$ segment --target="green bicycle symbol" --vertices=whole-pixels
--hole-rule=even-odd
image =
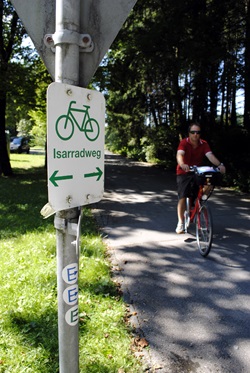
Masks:
[[[71,101],[69,105],[67,114],[62,115],[57,119],[56,124],[56,132],[59,138],[65,141],[70,139],[73,135],[74,131],[76,125],[80,131],[85,133],[86,138],[90,141],[94,141],[98,138],[100,130],[98,122],[94,118],[90,118],[89,111],[90,106],[84,105],[85,109],[81,109],[73,108],[72,105],[76,104],[76,101]],[[84,113],[83,121],[80,126],[73,113]]]

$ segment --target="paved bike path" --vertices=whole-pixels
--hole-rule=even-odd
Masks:
[[[249,217],[250,199],[249,195],[237,194],[231,190],[217,189],[210,200],[214,223],[214,242],[211,252],[207,258],[201,257],[196,248],[195,238],[192,234],[180,235],[175,234],[176,220],[176,205],[177,201],[175,175],[160,168],[146,164],[133,162],[112,154],[107,153],[105,164],[105,190],[104,197],[93,210],[110,250],[116,275],[121,284],[125,299],[136,316],[131,317],[131,323],[135,325],[140,336],[146,338],[150,345],[149,355],[145,354],[147,363],[151,372],[174,373],[206,373],[210,372],[233,373],[250,373],[250,362],[249,358],[250,348],[250,299],[249,274],[250,248]]]

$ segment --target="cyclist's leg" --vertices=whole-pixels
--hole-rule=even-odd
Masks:
[[[199,190],[199,187],[195,181],[195,175],[193,175],[193,176],[190,183],[190,194],[191,198],[190,196],[191,202],[190,207],[194,207],[196,198],[197,198]]]
[[[182,198],[181,197],[178,201],[177,207],[177,211],[178,221],[183,223],[184,212],[186,208],[186,197]]]
[[[183,227],[184,221],[184,213],[186,209],[186,197],[189,197],[190,193],[190,185],[189,185],[192,178],[191,176],[190,178],[190,174],[184,174],[182,175],[177,175],[177,183],[178,199],[177,210],[178,222],[176,230],[176,233],[184,233],[184,225]]]
[[[203,192],[204,198],[202,199],[207,199],[210,195],[212,192],[214,188],[214,186],[210,185],[204,185],[203,188]]]

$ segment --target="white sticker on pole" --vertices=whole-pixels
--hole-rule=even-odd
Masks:
[[[65,317],[65,319],[68,325],[73,326],[77,325],[78,323],[79,318],[78,315],[78,306],[76,306],[71,308],[66,312]]]
[[[63,269],[62,273],[62,277],[64,281],[68,284],[74,284],[77,282],[78,278],[78,265],[77,263],[73,263],[68,265]]]
[[[63,298],[65,303],[69,305],[75,305],[78,301],[78,285],[73,285],[66,288],[63,293]]]

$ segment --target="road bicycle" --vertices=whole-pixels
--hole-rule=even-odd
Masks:
[[[205,258],[209,253],[211,249],[213,237],[213,223],[211,211],[207,203],[209,198],[213,192],[215,186],[220,184],[221,180],[221,174],[218,168],[214,167],[198,167],[194,166],[190,168],[190,172],[194,172],[194,181],[198,186],[198,193],[197,197],[194,202],[191,197],[186,197],[186,209],[184,213],[184,229],[186,234],[191,223],[195,223],[196,240],[199,252]]]
[[[57,119],[56,124],[56,130],[57,136],[61,139],[65,141],[69,140],[73,136],[74,130],[76,125],[80,131],[85,133],[86,138],[90,141],[94,141],[98,138],[100,130],[98,122],[94,118],[90,118],[89,111],[90,106],[84,105],[85,109],[73,108],[72,105],[77,103],[75,101],[71,101],[68,108],[67,114],[62,115]],[[79,113],[84,113],[81,125],[80,126],[75,115],[79,116]]]

